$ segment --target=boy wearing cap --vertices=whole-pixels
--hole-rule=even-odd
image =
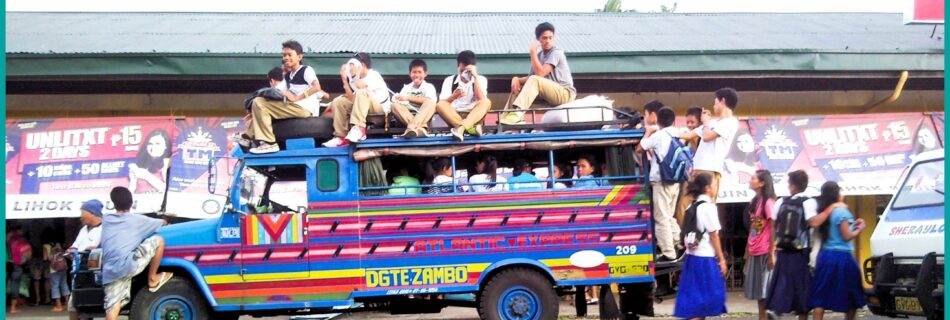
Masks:
[[[91,250],[99,247],[101,238],[101,230],[103,204],[98,200],[94,199],[82,203],[81,210],[80,220],[83,226],[73,244],[67,249],[67,253]],[[67,304],[67,309],[71,320],[78,320],[78,314],[73,304],[73,297],[71,294]]]
[[[515,97],[512,103],[515,109],[522,110],[529,109],[538,96],[551,104],[560,105],[573,101],[576,97],[576,93],[570,68],[563,50],[554,44],[555,34],[555,27],[546,21],[536,26],[535,32],[536,40],[530,44],[529,53],[531,64],[529,77],[513,77],[511,85],[511,96]],[[507,113],[499,122],[503,124],[511,125],[524,123],[522,111]]]
[[[390,113],[390,92],[383,78],[377,71],[372,69],[371,58],[368,53],[359,52],[341,66],[340,75],[345,94],[333,100],[330,105],[333,111],[334,138],[324,143],[324,147],[339,147],[364,140],[366,136],[366,118],[370,112],[377,113]]]
[[[156,292],[173,277],[171,272],[157,273],[164,249],[164,239],[155,233],[164,225],[166,221],[128,212],[133,204],[131,191],[124,187],[116,187],[109,193],[117,213],[104,215],[102,222],[102,238],[101,243],[103,255],[102,281],[105,293],[104,306],[107,320],[116,320],[123,306],[130,302],[132,278],[148,268],[148,291]]]

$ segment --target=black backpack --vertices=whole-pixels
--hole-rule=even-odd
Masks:
[[[777,247],[786,250],[802,250],[808,247],[810,243],[809,230],[809,226],[806,220],[803,205],[805,201],[810,198],[802,196],[800,197],[784,197],[775,222],[774,239]]]
[[[707,201],[703,200],[700,200],[692,203],[686,210],[684,214],[683,223],[680,234],[680,243],[684,243],[689,233],[697,233],[695,240],[696,244],[701,241],[705,234],[705,230],[699,230],[697,214],[698,207]]]

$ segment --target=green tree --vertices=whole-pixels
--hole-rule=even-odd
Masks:
[[[635,12],[633,13],[639,12],[635,9],[625,10],[622,9],[622,0],[607,0],[603,8],[601,9],[595,9],[595,12],[610,13]],[[658,12],[661,13],[674,13],[677,8],[677,4],[675,1],[670,7],[666,6],[665,4],[661,4],[660,10]],[[650,11],[652,12],[656,12],[658,11]]]

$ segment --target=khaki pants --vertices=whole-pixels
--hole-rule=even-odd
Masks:
[[[409,124],[409,128],[427,128],[429,121],[436,111],[438,112],[445,122],[452,128],[462,126],[466,129],[470,129],[483,120],[483,119],[491,107],[491,103],[489,99],[484,99],[477,102],[475,106],[470,110],[467,116],[463,119],[450,102],[442,101],[435,103],[430,102],[423,104],[413,121]]]
[[[294,103],[285,103],[281,101],[275,101],[267,100],[262,97],[258,97],[253,100],[252,107],[252,120],[249,125],[246,134],[254,139],[264,141],[270,143],[275,143],[276,139],[273,132],[272,123],[273,119],[302,118],[311,117],[311,112]]]
[[[717,172],[701,170],[694,170],[689,180],[692,181],[699,173],[707,173],[712,176],[712,180],[711,184],[713,188],[714,196],[710,198],[715,202],[718,197],[718,192],[721,174]],[[680,196],[678,207],[676,214],[679,221],[682,221],[685,211],[694,200],[687,192],[682,192]],[[688,182],[682,184],[684,191],[688,189]]]
[[[431,118],[434,114],[436,109],[436,102],[427,99],[418,109],[415,116],[413,116],[408,106],[401,104],[393,103],[391,106],[391,111],[399,120],[407,125],[407,130],[409,130],[421,127],[426,128]]]
[[[410,107],[406,104],[399,102],[391,102],[391,112],[400,122],[404,124],[409,125],[413,119],[413,116]]]
[[[365,127],[367,115],[371,112],[376,113],[381,113],[385,111],[377,100],[376,102],[367,90],[358,90],[354,95],[354,99],[352,102],[344,96],[338,97],[332,101],[330,105],[333,109],[333,119],[334,135],[338,137],[345,137],[351,125],[356,126]]]
[[[675,244],[680,236],[680,228],[674,215],[676,208],[680,187],[680,183],[667,183],[656,181],[658,182],[651,182],[651,186],[653,198],[653,210],[656,243],[658,244],[660,251],[656,256],[665,256],[671,259],[676,259]]]
[[[567,103],[575,99],[576,93],[569,90],[556,82],[543,77],[532,75],[527,80],[522,87],[520,92],[517,96],[512,104],[519,109],[529,109],[538,96],[555,106]]]

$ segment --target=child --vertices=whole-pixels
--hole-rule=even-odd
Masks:
[[[725,305],[725,287],[724,278],[727,268],[720,242],[719,231],[721,229],[716,206],[712,199],[715,190],[712,186],[712,177],[707,173],[701,173],[690,183],[688,191],[693,197],[695,201],[687,210],[682,231],[686,250],[686,259],[683,266],[679,287],[674,309],[674,316],[678,318],[699,319],[711,316],[718,316],[727,312]]]
[[[562,163],[556,163],[554,166],[554,176],[556,180],[565,179],[570,179],[573,177],[573,173],[572,169],[568,164]],[[564,181],[556,181],[553,186],[553,189],[564,189],[568,188],[568,182]]]
[[[532,169],[530,163],[523,159],[519,158],[515,162],[511,178],[508,181],[510,190],[538,190],[543,189],[543,185],[538,178],[531,173]]]
[[[677,259],[677,252],[674,239],[678,238],[680,232],[675,215],[675,211],[680,189],[680,183],[674,182],[664,182],[661,178],[659,161],[665,158],[676,135],[676,128],[672,126],[675,120],[675,112],[670,108],[665,106],[660,102],[655,100],[648,103],[644,108],[647,115],[644,119],[648,126],[644,137],[636,149],[642,153],[646,149],[650,162],[649,180],[653,197],[656,242],[661,252],[657,258],[657,262],[669,262]]]
[[[804,229],[800,231],[794,242],[797,247],[783,249],[778,247],[779,238],[773,239],[770,245],[769,265],[773,266],[766,295],[766,308],[778,314],[789,313],[797,313],[800,320],[805,320],[810,310],[808,303],[809,288],[811,281],[811,276],[808,264],[810,245],[809,229],[814,223],[819,222],[817,218],[817,201],[806,196],[804,192],[808,185],[808,176],[803,170],[796,170],[788,174],[788,188],[791,196],[777,200],[773,208],[771,226],[772,230],[776,230],[775,237],[779,236],[778,230],[796,229],[790,227],[805,224],[800,221],[790,221],[793,212],[802,211],[803,219],[808,222]],[[776,228],[780,219],[786,223],[787,228]]]
[[[447,186],[429,187],[425,190],[429,194],[448,193],[452,192],[453,175],[451,161],[447,158],[438,158],[431,161],[430,162],[427,168],[427,179],[425,184],[430,185],[449,185]]]
[[[333,111],[334,138],[324,143],[324,147],[337,147],[346,146],[350,143],[356,143],[366,139],[366,119],[370,112],[375,113],[389,113],[391,104],[389,90],[380,73],[373,69],[370,54],[363,52],[359,52],[341,66],[340,74],[345,94],[333,100],[330,105]]]
[[[503,177],[497,175],[498,164],[496,158],[490,154],[486,154],[476,162],[475,172],[477,173],[469,178],[469,183],[478,184],[471,186],[471,191],[475,192],[498,191],[503,191],[508,189],[507,180]],[[487,183],[494,183],[492,184],[485,184]]]
[[[772,229],[771,224],[771,219],[773,207],[776,198],[771,173],[767,170],[758,170],[752,177],[749,184],[756,194],[751,202],[747,213],[748,219],[749,234],[745,256],[745,262],[744,293],[746,298],[757,301],[759,320],[767,320],[768,316],[765,303],[765,294],[770,267],[768,263]]]
[[[416,137],[419,129],[412,125],[413,116],[412,111],[418,112],[425,104],[436,104],[437,98],[435,86],[424,80],[427,76],[427,66],[424,60],[416,59],[410,62],[409,71],[409,75],[412,82],[405,85],[398,94],[394,96],[394,101],[391,105],[391,110],[396,117],[407,126],[406,130],[402,136],[408,138]],[[424,108],[427,110],[434,110],[435,105]]]
[[[855,319],[857,309],[863,308],[866,304],[863,292],[861,273],[853,254],[853,240],[866,228],[863,219],[854,219],[852,214],[843,203],[843,196],[837,183],[829,180],[822,185],[819,200],[819,206],[822,211],[833,206],[830,216],[819,228],[819,233],[823,244],[818,255],[814,278],[812,284],[809,306],[815,309],[813,314],[816,320],[822,320],[825,310],[846,313],[846,319]]]
[[[573,183],[573,188],[589,188],[598,187],[606,185],[605,181],[599,179],[595,179],[595,173],[599,165],[595,158],[589,154],[581,154],[577,161],[578,174],[579,178]]]
[[[452,128],[450,132],[456,140],[463,141],[465,133],[477,136],[481,136],[483,132],[480,124],[487,113],[491,108],[491,102],[488,98],[488,79],[478,74],[477,69],[477,61],[475,53],[468,49],[459,53],[457,57],[457,74],[449,76],[443,81],[438,103],[434,105],[423,106],[409,125],[416,129],[415,136],[426,136],[429,120],[437,111],[441,118]],[[469,112],[463,119],[459,112]]]

